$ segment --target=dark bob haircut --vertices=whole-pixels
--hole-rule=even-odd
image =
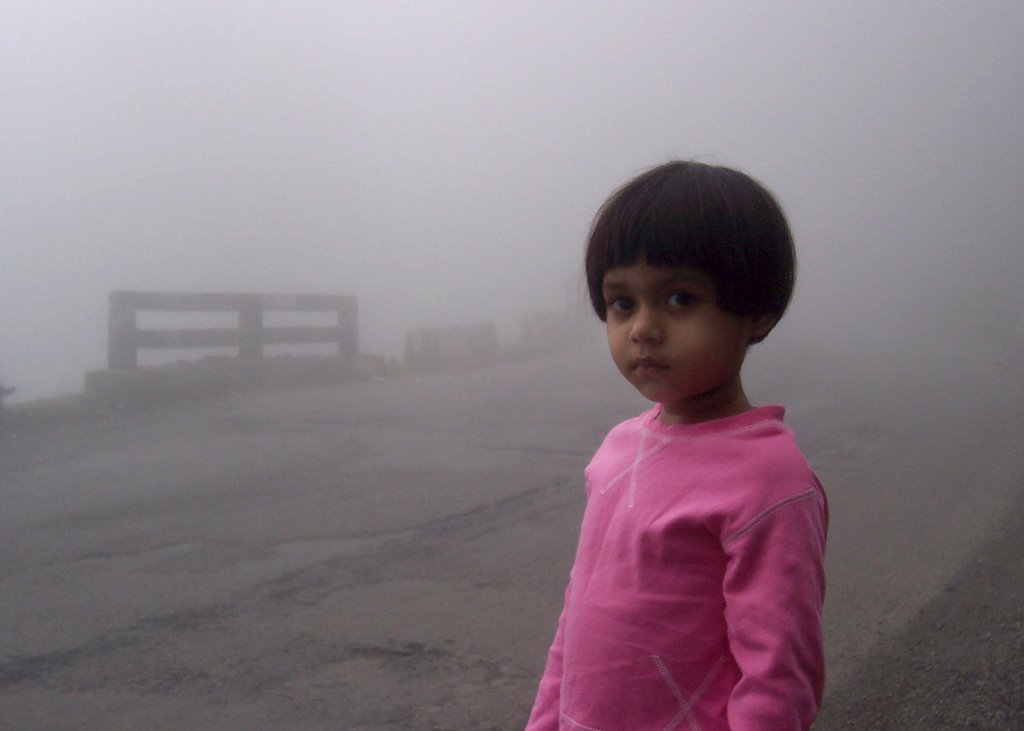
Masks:
[[[779,204],[762,185],[744,173],[729,168],[684,161],[673,161],[648,170],[616,191],[599,210],[590,232],[585,263],[588,288],[593,308],[603,322],[607,315],[602,289],[604,276],[611,268],[634,265],[642,258],[650,265],[658,267],[688,267],[707,275],[716,286],[719,308],[743,316],[781,318],[790,301],[795,279],[795,252],[791,232]]]

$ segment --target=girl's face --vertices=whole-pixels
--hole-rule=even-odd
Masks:
[[[635,265],[613,268],[604,275],[602,291],[607,309],[607,336],[613,360],[624,377],[645,397],[662,405],[661,420],[666,423],[693,423],[738,414],[751,408],[740,383],[740,370],[750,341],[770,330],[770,321],[740,316],[718,308],[716,287],[707,276],[686,267],[654,267],[640,261]]]

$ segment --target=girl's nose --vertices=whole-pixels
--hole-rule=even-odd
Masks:
[[[640,307],[634,318],[630,334],[631,341],[635,343],[648,342],[657,342],[662,336],[662,329],[656,313],[652,312],[649,308]]]

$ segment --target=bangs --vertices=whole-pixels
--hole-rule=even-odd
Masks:
[[[625,187],[613,196],[599,212],[591,232],[590,243],[593,262],[603,272],[616,267],[636,264],[642,259],[649,265],[659,267],[687,267],[702,270],[708,265],[709,238],[706,234],[705,207],[701,192],[690,185],[669,185],[672,181],[638,181],[638,185]]]
[[[745,174],[735,170],[691,162],[676,161],[649,170],[616,191],[599,210],[590,232],[585,263],[587,283],[593,309],[603,321],[606,315],[602,289],[604,275],[612,268],[634,265],[641,260],[654,267],[688,267],[708,276],[715,284],[719,307],[746,316],[768,314],[783,315],[791,295],[795,272],[795,255],[788,225],[779,205],[765,188]]]

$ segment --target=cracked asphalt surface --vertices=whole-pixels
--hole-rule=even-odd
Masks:
[[[492,368],[279,392],[3,435],[0,445],[0,729],[515,729],[525,722],[559,608],[582,509],[582,468],[610,426],[646,407],[613,370],[601,346]],[[927,643],[971,655],[973,631],[907,634],[933,621],[926,612],[952,593],[973,607],[974,589],[957,594],[979,557],[999,554],[986,539],[1020,530],[999,527],[1021,487],[1021,390],[1016,375],[995,367],[989,375],[1008,384],[1000,393],[979,393],[950,426],[947,403],[916,396],[941,392],[943,381],[918,377],[910,389],[914,412],[901,422],[886,394],[853,400],[877,374],[849,367],[841,383],[815,374],[836,372],[771,350],[766,342],[748,377],[754,399],[762,392],[789,405],[788,418],[828,489],[832,508],[826,624],[831,685],[821,728],[840,728],[867,695],[894,687],[885,670],[902,658],[905,678],[914,680]],[[996,632],[994,615],[978,614],[979,631]],[[909,691],[896,691],[890,705],[897,708]]]

